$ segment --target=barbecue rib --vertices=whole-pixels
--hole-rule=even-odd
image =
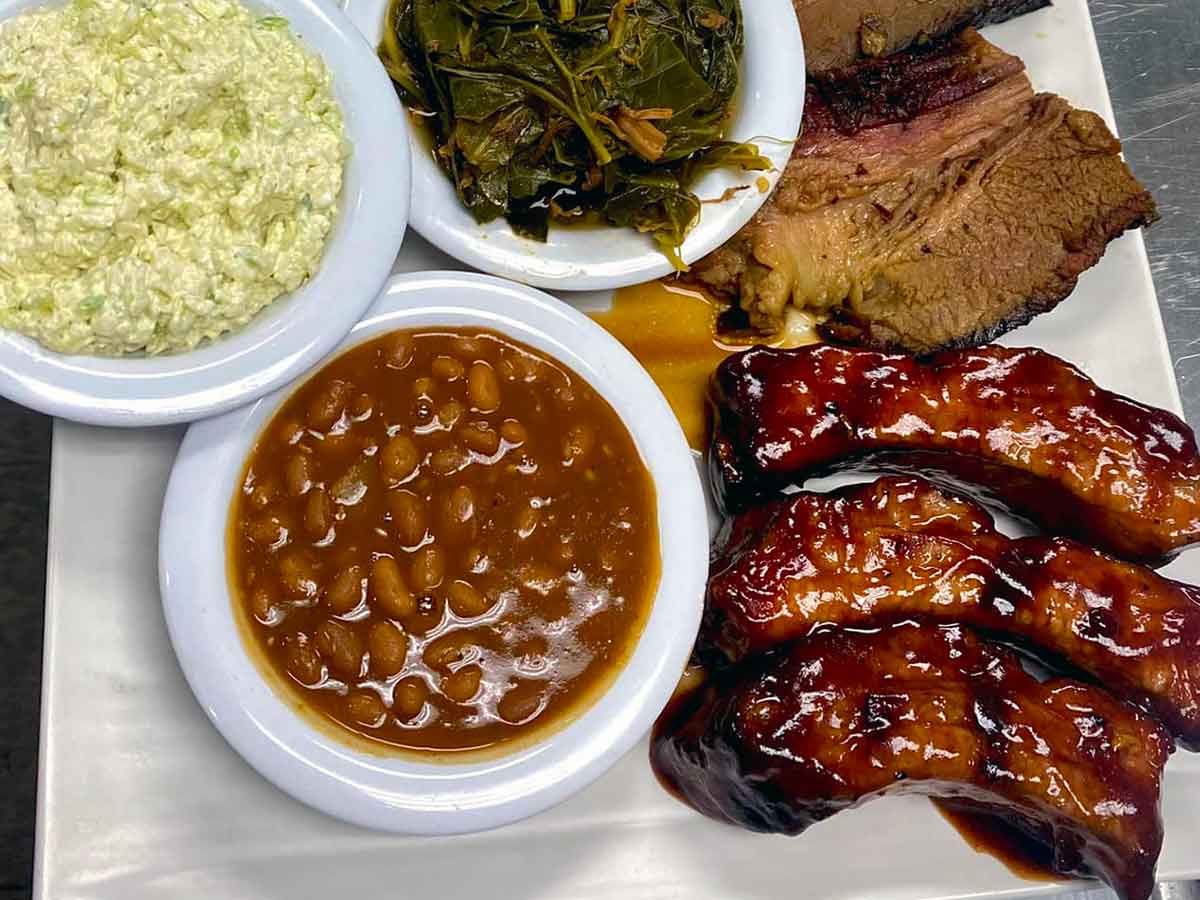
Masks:
[[[1176,416],[1102,390],[1070,364],[1042,351],[994,346],[941,353],[923,361],[904,355],[829,346],[813,346],[794,350],[753,349],[728,358],[718,368],[711,387],[715,421],[710,461],[716,494],[735,510],[754,498],[831,469],[915,467],[975,485],[1053,533],[1071,535],[1123,558],[1157,562],[1200,538],[1200,457],[1192,430]]]
[[[981,343],[1054,307],[1074,289],[1078,276],[1097,262],[1112,239],[1157,217],[1153,200],[1120,158],[1120,145],[1097,115],[1074,109],[1059,96],[1034,94],[1020,62],[969,30],[947,42],[856,66],[853,70],[810,81],[803,133],[775,192],[750,223],[721,248],[695,264],[690,277],[741,306],[755,330],[770,333],[780,329],[789,305],[831,316],[821,331],[835,341],[923,353],[946,347]]]
[[[845,67],[861,59],[890,55],[931,38],[937,38],[969,25],[980,26],[1001,21],[1048,5],[1050,0],[793,0],[804,38],[807,68],[811,75]]]
[[[702,659],[738,659],[806,636],[825,625],[869,627],[898,618],[920,617],[944,623],[959,622],[1032,647],[1050,664],[1064,661],[1092,675],[1110,691],[1151,711],[1186,745],[1200,750],[1200,591],[1065,539],[1037,537],[1011,540],[995,530],[987,512],[974,503],[946,494],[923,479],[893,477],[827,494],[803,492],[751,510],[731,522],[711,564],[705,619],[698,650]]]
[[[840,811],[884,793],[919,793],[983,805],[1054,849],[1054,868],[1064,874],[1097,874],[1128,900],[1143,900],[1150,895],[1162,835],[1158,804],[1161,770],[1171,749],[1169,739],[1152,721],[1096,688],[1063,679],[1040,684],[1006,651],[986,645],[957,626],[940,628],[904,623],[876,633],[827,632],[795,645],[784,657],[718,676],[659,722],[651,747],[651,760],[660,778],[690,805],[710,817],[757,831],[795,834]]]

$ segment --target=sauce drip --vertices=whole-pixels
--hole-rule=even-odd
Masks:
[[[682,674],[674,692],[652,726],[650,741],[652,746],[662,739],[668,739],[670,734],[684,725],[704,699],[704,690],[710,675],[706,667],[690,662]],[[687,799],[670,777],[656,763],[653,753],[651,753],[650,766],[657,782],[670,795],[679,802],[687,804]]]
[[[1058,881],[1062,876],[1053,872],[1053,848],[1034,840],[1010,823],[997,816],[935,798],[931,800],[941,815],[955,828],[972,849],[992,856],[1004,864],[1013,874],[1022,879],[1038,881]]]
[[[592,318],[620,341],[642,364],[663,392],[676,415],[691,446],[698,451],[704,447],[706,427],[705,397],[709,378],[716,367],[727,357],[757,343],[768,343],[772,346],[793,347],[817,342],[813,319],[798,310],[782,333],[768,341],[722,334],[719,320],[727,307],[698,288],[664,281],[655,281],[617,290],[611,310],[592,314]]]

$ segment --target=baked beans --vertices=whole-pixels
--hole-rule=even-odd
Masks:
[[[658,586],[659,556],[654,487],[635,445],[615,411],[586,381],[554,359],[494,332],[445,330],[390,333],[353,348],[327,365],[288,399],[252,450],[229,520],[231,577],[252,650],[262,667],[311,712],[375,742],[414,751],[473,750],[499,746],[569,721],[608,685],[636,643]]]

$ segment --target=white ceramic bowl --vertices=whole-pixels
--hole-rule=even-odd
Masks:
[[[249,657],[240,634],[226,578],[226,521],[246,458],[261,431],[291,391],[290,387],[226,415],[192,425],[183,441],[167,490],[160,531],[160,581],[167,626],[181,666],[203,709],[229,742],[260,773],[291,795],[332,815],[367,827],[407,833],[440,834],[481,830],[523,818],[559,802],[600,775],[643,736],[669,698],[684,667],[699,626],[707,568],[708,527],[701,483],[684,436],[664,398],[639,364],[616,340],[579,312],[540,291],[481,275],[445,272],[396,277],[342,346],[342,350],[387,330],[430,325],[481,326],[496,329],[558,358],[584,377],[614,407],[630,431],[655,483],[662,569],[654,605],[634,653],[604,695],[570,724],[534,745],[490,761],[432,765],[410,757],[362,752],[315,728],[275,691]]]
[[[374,300],[391,271],[407,223],[411,183],[410,139],[407,118],[373,49],[339,9],[324,0],[249,0],[248,7],[287,18],[300,39],[323,58],[333,74],[336,95],[344,114],[346,134],[354,149],[347,163],[338,216],[318,273],[298,291],[273,303],[246,328],[190,352],[153,358],[64,356],[14,332],[0,331],[0,395],[45,413],[90,424],[136,427],[188,421],[234,408],[264,394],[307,370],[343,338]],[[0,0],[0,21],[35,7],[54,5],[43,0]]]
[[[556,290],[604,290],[640,283],[670,274],[674,270],[649,237],[625,228],[552,229],[546,244],[517,236],[503,219],[480,226],[460,202],[451,183],[418,139],[414,147],[413,228],[437,247],[474,268],[522,282]],[[804,48],[798,23],[789,0],[741,0],[745,23],[745,44],[739,93],[729,139],[755,142],[774,165],[774,172],[765,173],[720,169],[705,175],[694,189],[701,199],[720,198],[729,187],[748,186],[724,202],[704,205],[699,221],[686,239],[681,254],[689,265],[717,248],[749,221],[770,195],[792,152],[791,140],[799,133],[806,85]],[[375,46],[381,40],[387,0],[340,0],[343,7]],[[758,177],[767,177],[768,191],[759,191]]]

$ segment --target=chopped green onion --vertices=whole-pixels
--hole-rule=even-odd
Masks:
[[[255,250],[251,248],[244,248],[237,251],[236,255],[248,265],[256,269],[262,270],[262,263],[258,258]]]

